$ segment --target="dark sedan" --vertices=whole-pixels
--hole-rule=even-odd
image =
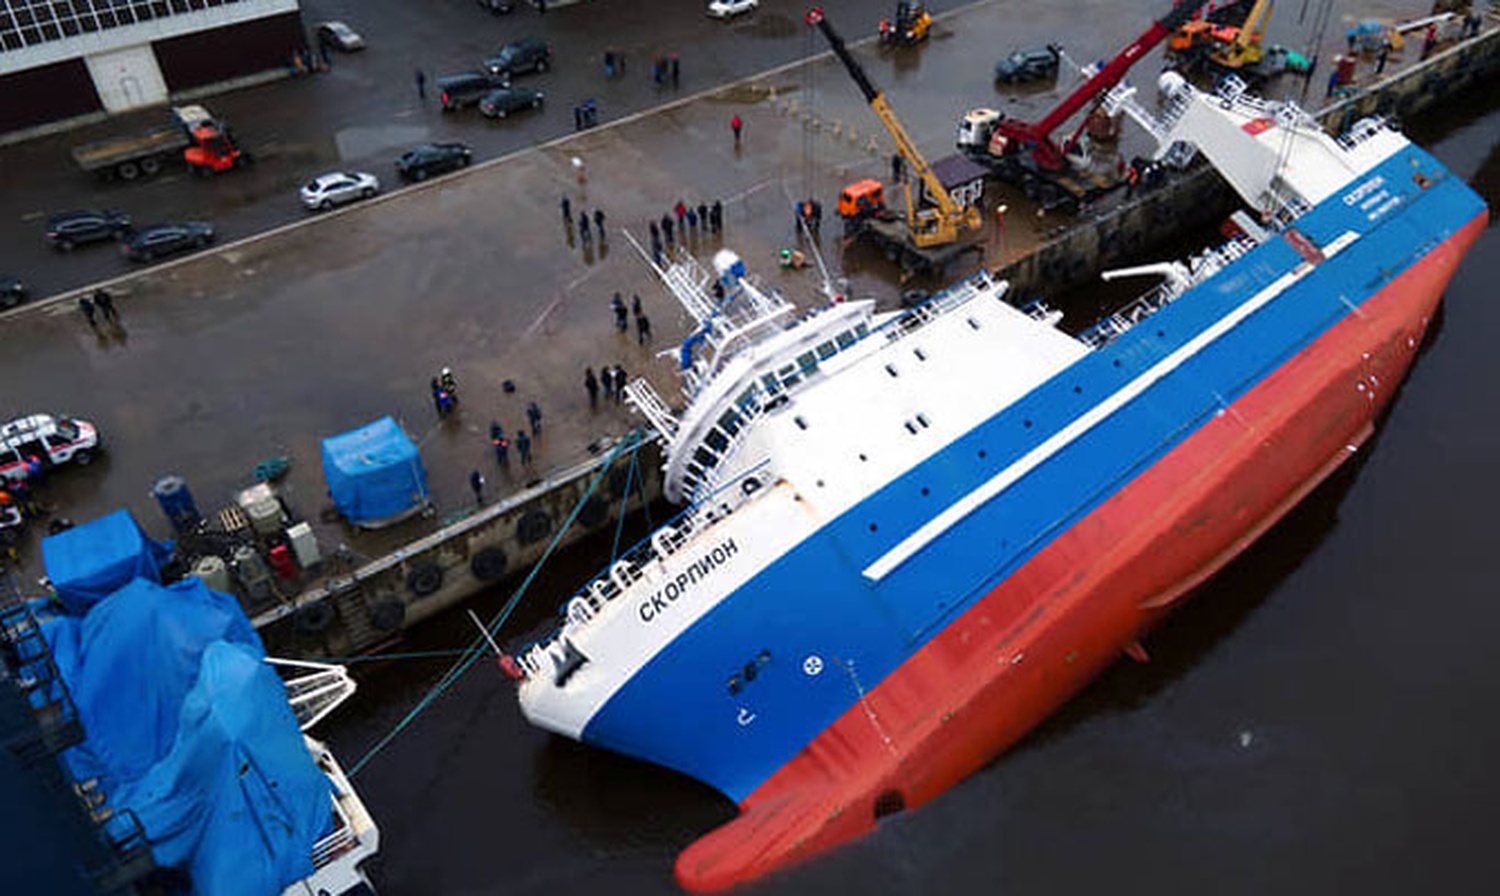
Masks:
[[[127,258],[136,261],[149,261],[158,257],[194,248],[201,248],[212,242],[215,235],[211,225],[201,222],[185,222],[154,225],[137,230],[123,241],[122,250]]]
[[[523,87],[509,87],[495,90],[486,95],[479,103],[480,110],[488,118],[505,118],[512,112],[530,109],[541,109],[544,102],[544,95],[542,91]]]
[[[52,246],[62,251],[69,251],[77,245],[98,241],[118,239],[128,232],[131,226],[131,218],[122,212],[111,210],[98,211],[76,210],[57,214],[48,220],[45,237]]]
[[[434,174],[439,174],[468,166],[471,160],[471,150],[463,143],[428,143],[416,147],[400,156],[396,163],[397,170],[402,178],[412,181],[421,181]]]

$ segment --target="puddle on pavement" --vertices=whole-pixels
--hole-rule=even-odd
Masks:
[[[806,27],[799,17],[761,12],[751,18],[735,24],[733,28],[736,35],[763,38],[782,39],[801,33]]]

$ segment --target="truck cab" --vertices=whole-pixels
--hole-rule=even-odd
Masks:
[[[197,174],[216,173],[229,170],[248,160],[234,142],[228,126],[212,116],[206,108],[200,105],[173,107],[173,116],[189,138],[189,144],[183,151],[183,156],[190,170]]]

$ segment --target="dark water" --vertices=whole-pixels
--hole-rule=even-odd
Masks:
[[[1493,818],[1500,804],[1500,679],[1493,634],[1500,629],[1500,596],[1489,561],[1497,552],[1492,516],[1499,502],[1500,382],[1490,336],[1500,331],[1500,230],[1491,225],[1451,284],[1444,315],[1380,433],[1362,454],[1147,641],[1151,664],[1120,663],[1017,748],[925,808],[886,820],[874,836],[752,889],[757,893],[937,893],[963,888],[1012,893],[1319,893],[1494,892]],[[596,886],[617,894],[672,892],[671,861],[681,848],[734,813],[727,800],[678,776],[543,735],[521,722],[511,688],[487,662],[476,668],[366,767],[356,780],[383,830],[383,857],[377,871],[384,894],[559,894]],[[405,661],[366,671],[359,694],[321,732],[350,765],[407,712],[445,668],[441,663]],[[1471,94],[1409,132],[1500,206],[1500,94]],[[595,558],[573,556],[554,580],[539,580],[517,626],[535,623],[594,567]],[[417,632],[410,649],[435,649],[468,642],[473,626],[457,614]],[[493,595],[478,609],[486,615],[507,595]]]

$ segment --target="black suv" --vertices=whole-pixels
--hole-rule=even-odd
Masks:
[[[545,71],[550,66],[551,52],[550,47],[544,40],[537,38],[525,38],[503,45],[496,55],[485,60],[484,64],[486,71],[496,75],[508,75],[534,71],[539,72]]]
[[[1035,47],[1018,50],[998,63],[995,69],[995,77],[997,81],[1012,83],[1053,78],[1057,75],[1061,53],[1061,48],[1053,43],[1043,47]]]
[[[69,251],[79,244],[120,238],[131,229],[131,218],[122,212],[109,210],[103,211],[76,210],[59,214],[48,220],[46,232],[46,238],[53,247],[63,251]]]
[[[127,258],[133,261],[150,261],[158,257],[194,248],[205,247],[214,240],[215,234],[212,225],[202,222],[183,222],[149,226],[136,231],[122,241],[122,251]]]
[[[542,91],[524,87],[510,87],[496,90],[485,96],[480,103],[480,111],[488,118],[505,118],[512,112],[528,109],[541,109],[545,98]]]
[[[493,75],[482,72],[467,72],[440,78],[437,82],[442,111],[451,111],[476,104],[488,93],[498,88],[509,86],[510,80],[508,74]]]
[[[471,159],[471,150],[466,145],[459,143],[428,143],[416,147],[400,156],[395,165],[401,177],[407,180],[416,181],[425,180],[428,176],[469,166]]]

